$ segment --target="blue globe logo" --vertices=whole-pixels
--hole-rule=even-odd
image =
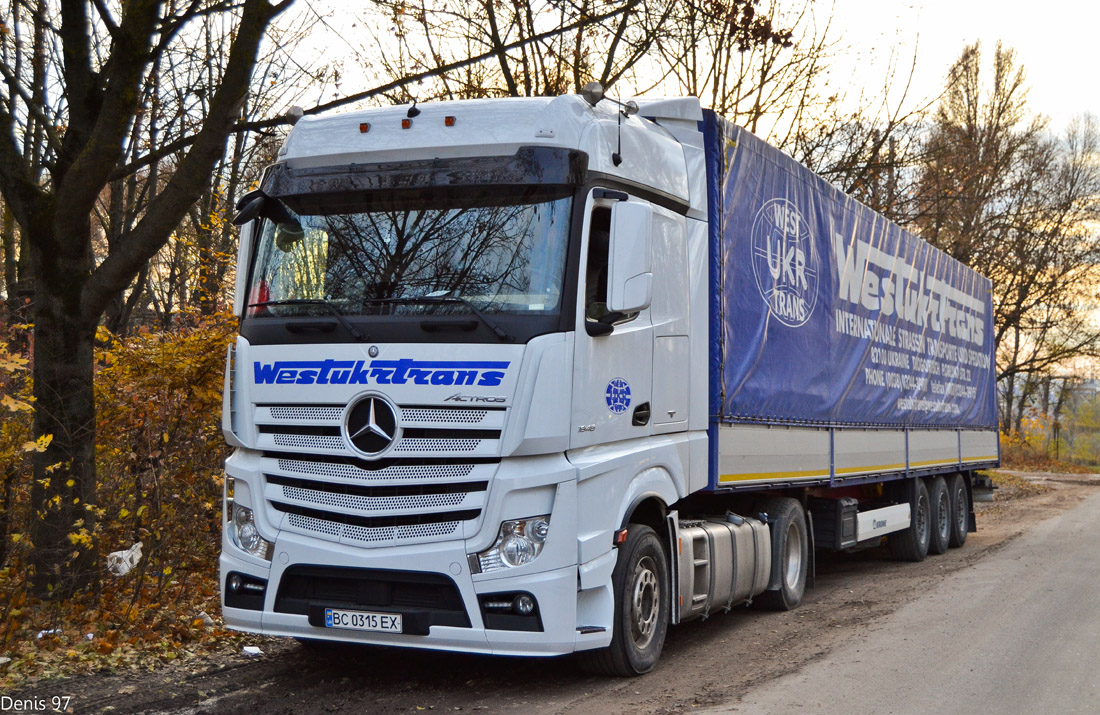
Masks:
[[[608,407],[611,412],[617,414],[624,413],[628,408],[631,402],[631,392],[630,387],[625,379],[617,377],[612,379],[607,386],[605,394],[605,400]]]

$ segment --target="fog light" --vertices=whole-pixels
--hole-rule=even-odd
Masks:
[[[523,616],[529,616],[535,609],[535,601],[529,594],[520,594],[515,597],[512,606],[516,613]]]
[[[242,580],[240,576],[236,574],[234,574],[229,577],[228,582],[228,588],[232,593],[236,593],[240,591],[242,584]]]

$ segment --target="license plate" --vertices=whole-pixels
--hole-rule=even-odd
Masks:
[[[343,610],[326,608],[324,614],[326,627],[364,631],[402,633],[402,614],[396,614]]]

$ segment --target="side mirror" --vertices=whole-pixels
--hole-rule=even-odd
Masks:
[[[651,239],[651,228],[652,210],[649,205],[641,203],[617,202],[612,208],[609,256],[607,309],[612,312],[631,313],[649,307],[652,298]]]

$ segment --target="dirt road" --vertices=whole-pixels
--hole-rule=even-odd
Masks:
[[[35,684],[11,696],[27,698],[70,696],[74,712],[250,713],[395,713],[399,712],[580,713],[682,713],[706,706],[733,704],[757,686],[792,672],[836,650],[845,640],[915,599],[954,572],[968,568],[1042,520],[1074,506],[1100,489],[1100,475],[1028,475],[1022,486],[1002,489],[995,503],[978,505],[978,533],[971,534],[966,546],[915,564],[892,562],[883,549],[829,556],[818,561],[818,580],[798,610],[781,614],[739,608],[728,614],[671,628],[659,668],[641,679],[609,680],[580,674],[569,658],[545,660],[496,658],[398,650],[340,647],[318,650],[275,638],[263,643],[264,657],[222,656],[200,666],[172,666],[151,674],[102,675]]]

